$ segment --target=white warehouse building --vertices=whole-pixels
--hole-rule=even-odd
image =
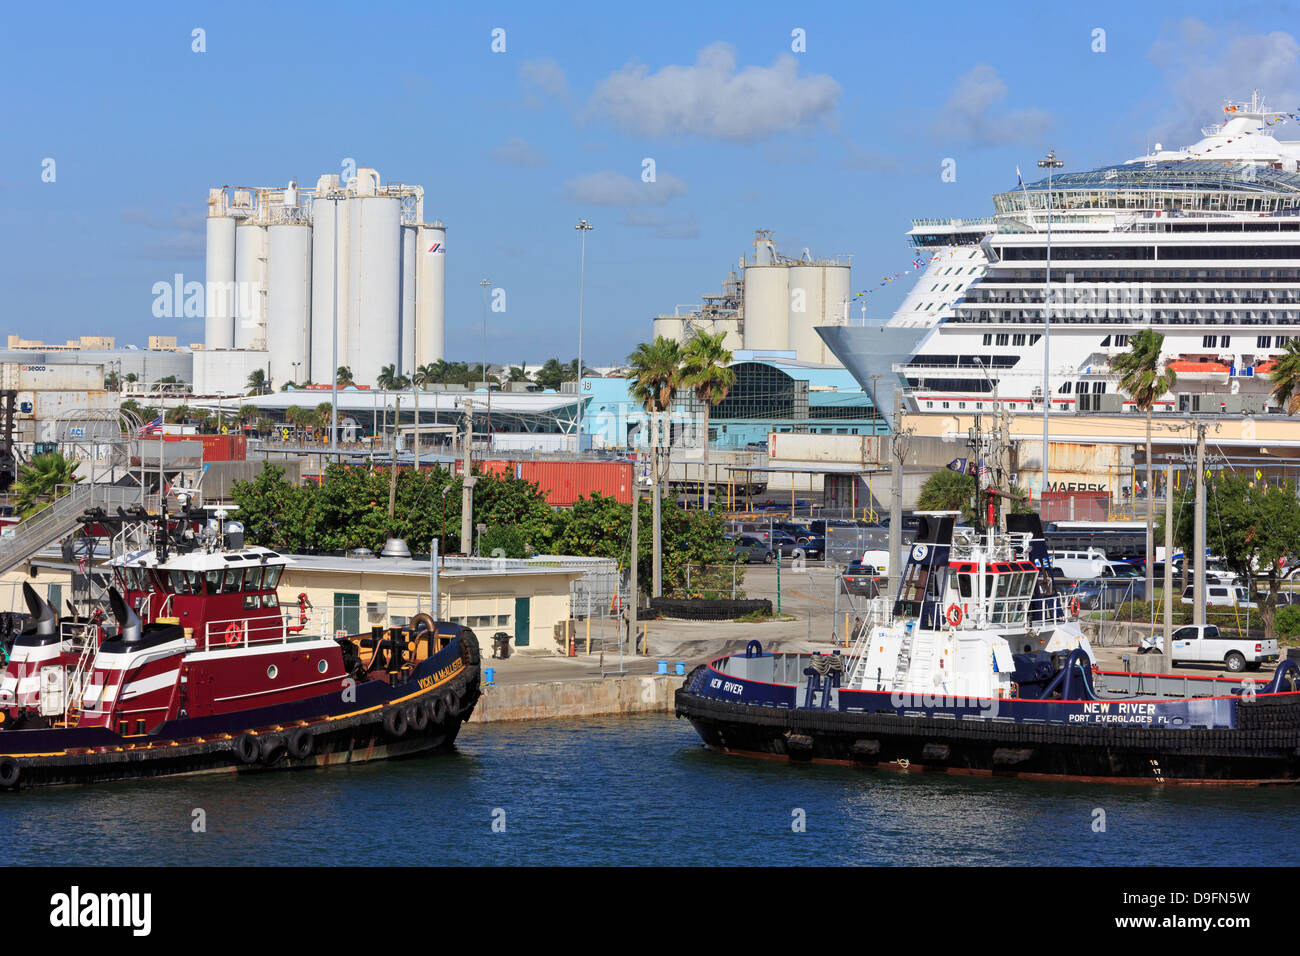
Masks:
[[[401,374],[443,358],[445,318],[445,229],[440,221],[424,222],[423,187],[394,183],[382,186],[376,169],[362,168],[343,184],[337,175],[321,176],[313,190],[296,186],[256,188],[216,187],[209,190],[207,221],[205,339],[204,352],[195,354],[195,391],[239,390],[251,369],[265,369],[273,390],[288,382],[331,382],[336,367],[347,366],[358,384],[373,384],[383,367],[392,364]],[[332,340],[336,309],[338,337]]]

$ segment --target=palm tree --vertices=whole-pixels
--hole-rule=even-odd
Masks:
[[[237,415],[240,426],[246,428],[259,417],[260,413],[258,406],[250,404],[244,404],[239,407]]]
[[[510,367],[508,373],[508,381],[512,383],[528,382],[529,378],[524,367]]]
[[[1276,358],[1274,367],[1269,374],[1273,382],[1272,400],[1287,409],[1287,414],[1294,414],[1300,404],[1300,337],[1291,337],[1286,344],[1283,353]]]
[[[1132,399],[1138,409],[1146,413],[1145,461],[1146,465],[1147,535],[1145,556],[1147,601],[1154,597],[1153,585],[1154,505],[1151,462],[1151,429],[1153,405],[1160,397],[1173,389],[1177,375],[1160,360],[1164,336],[1148,328],[1140,331],[1130,338],[1128,351],[1115,357],[1111,364],[1112,370],[1120,376],[1120,389]],[[1165,600],[1170,600],[1170,596],[1165,594]]]
[[[82,480],[74,475],[77,463],[57,452],[49,452],[34,456],[29,464],[20,466],[18,480],[15,484],[14,491],[17,497],[16,508],[21,519],[37,511],[56,498],[68,493],[70,485]]]
[[[376,383],[380,389],[387,390],[395,390],[399,387],[397,383],[398,379],[398,373],[394,364],[390,364],[383,367],[376,379]]]
[[[285,423],[293,428],[295,433],[300,424],[304,411],[301,407],[294,405],[289,407],[285,410],[284,417]]]
[[[681,384],[685,387],[691,389],[703,406],[704,420],[703,465],[704,474],[703,501],[705,509],[709,507],[710,493],[709,468],[709,426],[711,407],[724,399],[736,380],[736,373],[728,366],[734,356],[724,345],[725,333],[712,334],[702,331],[687,344],[682,354]]]
[[[266,393],[268,384],[267,380],[266,373],[263,369],[255,369],[249,375],[247,379],[247,387],[250,395],[260,395]]]
[[[355,384],[352,372],[348,366],[341,366],[337,369],[336,376],[336,384],[341,387]]]
[[[629,357],[630,393],[643,405],[653,424],[650,442],[653,486],[653,578],[652,595],[657,597],[662,595],[662,563],[660,525],[662,476],[659,465],[661,418],[670,409],[680,382],[681,353],[677,342],[659,335],[652,343],[641,343]]]
[[[191,409],[187,406],[182,404],[166,411],[165,422],[176,424],[183,423],[191,416]]]

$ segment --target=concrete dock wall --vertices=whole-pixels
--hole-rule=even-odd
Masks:
[[[471,723],[559,718],[575,718],[629,714],[672,713],[674,692],[685,679],[675,675],[646,675],[514,684],[496,684],[485,687],[470,719]]]

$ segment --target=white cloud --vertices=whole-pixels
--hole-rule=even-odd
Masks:
[[[543,105],[544,100],[566,101],[569,95],[567,79],[563,69],[554,59],[548,58],[526,61],[520,68],[520,79],[525,89],[527,105],[537,107]]]
[[[969,72],[959,77],[947,102],[941,111],[932,131],[936,139],[980,146],[995,146],[1021,141],[1032,141],[1040,138],[1050,124],[1049,115],[1040,109],[1022,109],[998,114],[996,107],[1007,97],[1008,87],[991,65],[978,64]]]
[[[797,60],[790,54],[779,55],[771,67],[751,66],[738,70],[735,49],[719,41],[700,51],[693,66],[669,65],[653,73],[644,64],[630,63],[599,82],[586,109],[589,116],[605,116],[623,129],[648,137],[664,137],[684,134],[734,142],[751,142],[801,127],[826,116],[835,108],[842,91],[840,84],[828,75],[799,76]]]
[[[1162,139],[1169,147],[1186,145],[1200,138],[1199,129],[1220,117],[1226,99],[1248,100],[1253,89],[1259,90],[1269,108],[1294,110],[1300,101],[1300,44],[1292,34],[1281,31],[1265,33],[1244,33],[1210,27],[1200,20],[1188,18],[1166,27],[1148,50],[1148,57],[1160,67],[1165,80],[1167,110],[1150,131],[1152,139]]]
[[[565,192],[572,202],[589,205],[630,207],[637,206],[661,206],[687,191],[686,184],[670,174],[659,173],[655,182],[645,182],[609,170],[605,170],[576,177],[565,184]]]
[[[516,136],[507,140],[496,148],[492,154],[494,160],[503,165],[521,167],[538,167],[546,165],[548,160],[543,150],[537,145],[520,137]]]
[[[694,239],[699,237],[700,229],[693,215],[671,217],[657,211],[642,209],[629,209],[624,212],[623,221],[625,225],[647,229],[651,237],[665,239]]]

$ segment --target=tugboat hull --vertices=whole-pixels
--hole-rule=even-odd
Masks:
[[[702,667],[690,675],[676,696],[676,716],[688,718],[706,745],[719,752],[794,762],[819,762],[903,771],[1155,785],[1257,785],[1300,782],[1300,694],[1276,694],[1239,704],[1236,728],[1184,729],[987,720],[953,715],[913,716],[748,704],[712,698],[692,691],[693,679],[707,671]]]
[[[419,664],[408,679],[397,685],[370,680],[327,694],[290,703],[212,717],[172,719],[144,736],[121,736],[105,728],[67,728],[0,731],[0,789],[14,790],[40,786],[94,783],[152,777],[222,773],[258,773],[272,770],[320,768],[449,750],[479,698],[480,664],[478,644],[472,633],[462,632],[445,650]]]

